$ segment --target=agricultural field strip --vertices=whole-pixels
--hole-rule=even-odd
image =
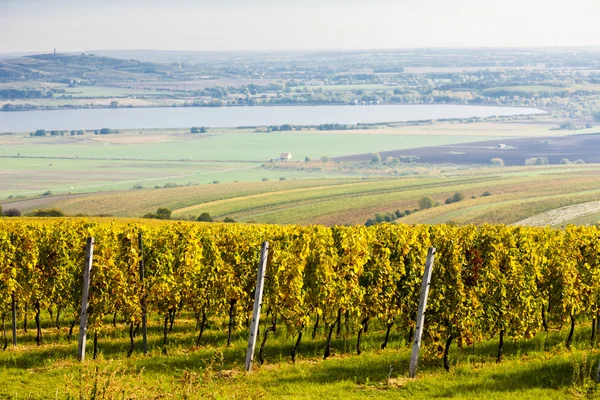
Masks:
[[[535,207],[537,205],[541,206],[540,213],[560,207],[587,202],[598,199],[600,191],[600,189],[593,189],[573,193],[561,194],[539,194],[524,198],[527,192],[516,193],[491,200],[475,200],[475,206],[470,200],[462,204],[456,204],[454,211],[448,212],[441,210],[438,213],[432,212],[438,216],[431,217],[431,213],[426,212],[421,215],[415,215],[407,217],[407,222],[414,223],[422,223],[433,224],[447,222],[451,220],[460,223],[485,223],[487,218],[496,223],[515,223],[522,214],[527,215],[531,215],[535,210],[529,211],[529,209],[521,210],[517,206],[522,205]],[[548,201],[552,201],[550,204],[543,204]]]
[[[173,175],[152,177],[121,180],[110,180],[109,182],[101,183],[78,185],[78,190],[83,190],[88,191],[96,189],[114,186],[116,184],[128,185],[146,182],[152,182],[173,179],[206,175],[212,175],[221,173],[261,168],[260,166],[256,166],[252,166],[220,169],[209,171],[197,172],[178,175]],[[35,195],[39,194],[40,190],[41,189],[22,192],[19,192],[20,195]],[[56,182],[45,181],[46,186],[58,185],[64,182],[62,181],[54,181]]]
[[[415,178],[411,184],[382,189],[380,184],[373,184],[375,190],[365,190],[361,188],[355,192],[351,192],[334,189],[337,193],[322,193],[313,195],[309,192],[302,198],[296,197],[291,199],[287,197],[281,198],[273,198],[280,195],[276,192],[269,195],[271,197],[259,196],[264,200],[256,203],[249,203],[245,197],[238,200],[244,204],[240,207],[234,204],[238,199],[230,199],[224,205],[222,202],[208,203],[197,206],[196,209],[210,210],[217,215],[228,215],[245,216],[249,213],[253,216],[264,216],[286,208],[291,203],[291,210],[314,203],[320,203],[321,212],[325,210],[324,203],[334,202],[340,211],[348,208],[353,209],[360,204],[367,207],[372,203],[378,203],[380,208],[388,203],[391,207],[397,204],[400,199],[417,201],[419,195],[425,196],[430,195],[436,196],[442,194],[447,195],[450,191],[475,189],[484,190],[490,187],[489,183],[493,177],[494,187],[498,190],[519,190],[520,186],[515,186],[514,179],[496,176],[488,177],[451,180],[443,180],[424,182],[425,178]],[[535,187],[556,179],[548,177],[546,178],[527,178],[521,179],[520,184],[529,183]],[[377,197],[377,202],[373,199],[366,204],[356,199],[366,194],[367,198]],[[397,196],[385,203],[383,198],[390,192],[397,193]],[[340,199],[345,203],[348,198],[354,199],[350,204],[338,204]],[[406,190],[418,190],[418,192],[403,192]],[[440,199],[442,203],[444,199]]]
[[[328,219],[320,218],[314,218],[315,215],[320,216],[325,216],[326,210],[317,208],[313,210],[313,215],[310,220],[304,220],[297,221],[303,223],[317,223],[324,224],[339,223],[362,224],[368,219],[373,217],[377,212],[390,212],[396,209],[413,208],[417,205],[418,198],[431,195],[442,194],[446,197],[452,194],[454,190],[465,191],[478,186],[460,187],[453,187],[452,190],[440,191],[434,194],[429,190],[416,191],[412,194],[408,194],[405,196],[392,196],[378,197],[369,202],[366,198],[355,199],[356,205],[353,209],[345,204],[330,204]],[[295,222],[295,216],[292,212],[287,220],[283,216],[279,215],[277,221],[281,220],[291,223]],[[479,190],[485,190],[487,186],[479,186]],[[507,221],[495,221],[499,223],[509,222]],[[447,206],[444,206],[440,207],[443,211]],[[418,216],[421,212],[412,214]],[[483,220],[478,223],[484,223],[487,221]],[[400,222],[406,222],[403,218]]]
[[[554,226],[559,225],[567,221],[592,214],[600,212],[600,201],[594,201],[596,202],[583,203],[564,207],[539,214],[517,222],[516,225],[541,226],[549,225]]]
[[[575,192],[586,192],[580,188],[595,184],[599,185],[600,181],[594,176],[581,177],[574,181],[569,173],[557,182],[558,175],[550,175],[545,174],[535,177],[515,177],[509,184],[492,188],[492,192],[502,191],[502,194],[493,194],[488,197],[480,197],[476,199],[467,199],[461,202],[430,209],[404,218],[411,223],[441,223],[470,212],[482,209],[492,208],[503,202],[517,203],[527,201],[529,196],[538,199],[550,196],[567,196]]]
[[[299,188],[316,186],[318,187],[344,185],[353,180],[340,179],[342,180],[309,180],[266,182],[239,184],[204,185],[200,186],[153,190],[128,191],[117,193],[103,193],[80,198],[67,200],[58,202],[53,205],[71,214],[84,213],[92,209],[96,209],[106,212],[117,209],[116,215],[129,216],[139,216],[138,213],[153,211],[158,207],[164,206],[174,209],[180,209],[195,205],[201,202],[210,202],[230,198],[236,198],[242,196],[248,196],[268,192],[278,192],[283,187]],[[135,205],[132,209],[131,205]]]
[[[412,210],[417,204],[417,200],[421,197],[433,195],[450,195],[455,191],[462,191],[477,188],[481,191],[489,187],[489,182],[498,182],[494,180],[483,181],[479,180],[471,182],[455,182],[442,185],[437,184],[412,187],[378,191],[336,196],[332,198],[327,197],[320,199],[319,198],[289,205],[268,205],[255,209],[238,211],[233,209],[229,215],[247,220],[254,220],[267,223],[300,223],[304,224],[319,223],[332,224],[321,219],[327,219],[332,220],[336,223],[362,224],[377,212],[382,211],[390,212],[396,209],[405,207]],[[206,208],[206,211],[217,214],[228,210]],[[504,181],[509,184],[509,180]]]
[[[181,209],[174,210],[176,215],[184,215],[201,208],[212,207],[212,209],[220,209],[241,212],[280,206],[285,207],[286,205],[300,202],[304,203],[312,201],[344,199],[360,197],[366,194],[370,195],[383,194],[394,192],[402,189],[407,190],[432,188],[460,183],[474,183],[482,180],[482,178],[469,178],[445,180],[436,177],[433,182],[426,179],[397,179],[390,181],[363,182],[337,186],[332,188],[326,187],[307,188],[248,196],[215,201]],[[232,203],[243,202],[242,208]],[[289,194],[296,194],[290,198]],[[495,179],[491,177],[485,180]]]
[[[536,215],[550,210],[577,204],[600,200],[600,189],[589,190],[562,195],[546,196],[542,196],[539,198],[532,198],[525,201],[517,201],[513,204],[500,206],[493,209],[483,209],[476,212],[467,219],[462,219],[458,222],[479,224],[487,222],[492,223],[497,223],[499,222],[509,224],[513,224],[520,220],[532,215]]]
[[[189,199],[190,193],[202,190],[198,188],[188,188],[164,189],[159,192],[150,191],[141,196],[141,192],[125,192],[114,198],[114,194],[103,194],[94,196],[78,198],[56,203],[58,207],[71,214],[88,213],[90,209],[96,209],[95,204],[100,204],[98,212],[105,213],[113,213],[117,215],[138,216],[145,212],[154,211],[155,207],[165,205],[176,210],[177,215],[190,214],[193,210],[204,211],[210,206],[217,206],[223,213],[232,212],[241,215],[247,220],[251,216],[247,212],[241,211],[235,203],[240,202],[247,203],[245,196],[258,195],[259,202],[247,208],[256,208],[255,213],[249,213],[258,216],[279,215],[289,222],[298,222],[299,218],[304,222],[314,222],[311,218],[337,212],[336,211],[323,206],[333,203],[333,207],[338,207],[338,212],[342,214],[344,209],[354,212],[361,206],[373,208],[376,202],[379,212],[387,203],[392,207],[398,204],[399,197],[393,193],[386,204],[379,204],[380,197],[375,201],[347,204],[348,194],[344,196],[342,192],[347,191],[348,181],[340,181],[332,182],[334,186],[342,184],[344,188],[333,189],[339,193],[335,199],[327,199],[327,193],[323,193],[323,188],[318,190],[322,193],[314,194],[306,193],[304,197],[317,197],[312,203],[317,202],[316,206],[309,204],[305,201],[299,204],[291,204],[288,210],[280,205],[276,205],[270,197],[275,195],[278,201],[288,206],[290,202],[289,195],[284,193],[285,199],[280,199],[281,185],[289,186],[291,181],[282,182],[262,183],[254,190],[246,190],[236,193],[236,187],[221,185],[221,190],[226,188],[229,195],[224,203],[222,193],[207,196],[203,192],[200,198]],[[423,182],[413,179],[404,183],[397,179],[385,185],[392,185],[392,191],[397,190],[403,186],[408,188],[422,186]],[[525,181],[530,185],[541,185],[551,179],[556,180],[555,176],[543,175],[543,181],[539,182],[540,176],[528,178],[526,173],[524,178],[520,178],[518,182],[521,186]],[[503,187],[498,187],[499,182],[495,183],[495,187],[502,190],[519,189],[515,184],[514,178],[502,176]],[[434,192],[427,189],[418,193],[425,195],[447,194],[450,190],[443,188]],[[489,189],[488,181],[482,181],[479,177],[473,186],[482,190]],[[429,183],[429,187],[435,188],[441,183],[445,185],[455,182],[465,182],[465,179],[452,181],[440,180],[439,182]],[[366,182],[358,180],[358,184],[379,187],[386,181]],[[306,181],[307,188],[315,184],[319,187],[327,185],[327,181]],[[412,198],[401,195],[406,201],[416,201],[417,193],[413,193]],[[270,187],[270,193],[262,193],[264,186]],[[220,188],[209,186],[203,189],[215,191]],[[318,197],[326,196],[319,204]],[[130,208],[127,204],[135,204],[136,208]],[[368,188],[362,190],[368,197]],[[351,222],[363,223],[362,219]],[[181,198],[189,197],[182,202]],[[366,219],[373,216],[367,214]],[[452,190],[459,189],[452,186]],[[144,199],[140,205],[140,198]],[[269,222],[274,220],[269,217]],[[196,204],[203,201],[206,203]],[[302,211],[302,215],[297,214]]]

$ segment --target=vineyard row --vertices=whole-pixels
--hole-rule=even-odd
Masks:
[[[38,344],[42,341],[39,325],[40,310],[52,307],[77,319],[81,301],[82,275],[87,237],[95,237],[95,246],[89,297],[89,328],[91,332],[101,331],[106,317],[118,313],[132,328],[140,324],[144,311],[165,316],[165,325],[182,312],[190,312],[197,318],[197,343],[201,343],[207,320],[227,320],[228,344],[234,331],[243,327],[251,317],[261,243],[269,240],[270,247],[266,270],[263,304],[271,331],[283,325],[297,339],[294,355],[304,332],[323,325],[327,333],[325,356],[329,354],[332,332],[342,321],[357,338],[357,352],[361,350],[360,339],[372,321],[386,329],[385,348],[391,330],[410,331],[414,325],[426,255],[430,245],[437,248],[422,343],[428,355],[443,356],[454,341],[459,347],[499,336],[498,358],[502,358],[502,341],[530,338],[548,327],[570,326],[569,346],[577,320],[590,320],[595,328],[600,309],[600,229],[593,227],[570,227],[564,230],[486,225],[481,227],[381,225],[348,227],[198,224],[190,223],[144,223],[133,221],[0,219],[0,312],[9,316],[14,303],[20,314],[28,309],[36,314]],[[139,272],[142,259],[145,265],[145,277],[142,282]],[[139,241],[140,233],[144,244],[141,252]]]

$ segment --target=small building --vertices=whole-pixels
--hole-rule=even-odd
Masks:
[[[292,159],[292,157],[291,153],[281,153],[279,157],[279,160],[284,161],[288,161]]]

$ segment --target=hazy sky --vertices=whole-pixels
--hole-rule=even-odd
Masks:
[[[557,46],[600,46],[600,0],[276,0],[195,0],[0,0],[0,52],[45,51],[72,51],[110,49],[217,50],[337,49],[436,47]]]

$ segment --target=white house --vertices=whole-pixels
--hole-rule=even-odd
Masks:
[[[292,159],[292,157],[291,153],[281,153],[279,157],[280,160],[283,161],[288,161]]]

